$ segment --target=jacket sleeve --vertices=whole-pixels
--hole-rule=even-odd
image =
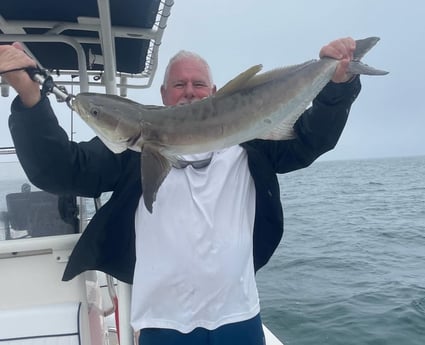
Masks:
[[[319,156],[335,147],[345,126],[351,106],[359,94],[361,87],[359,76],[356,76],[352,81],[340,84],[329,82],[313,101],[311,107],[306,110],[295,123],[294,128],[296,135],[295,139],[282,141],[256,140],[255,144],[267,157],[273,168],[276,173],[284,173],[306,167],[316,160]]]
[[[121,169],[121,162],[120,155],[115,155],[107,149],[99,139],[95,138],[88,142],[76,143],[69,140],[67,134],[60,126],[47,97],[43,97],[39,103],[31,108],[24,108],[18,96],[12,103],[9,127],[19,160],[30,181],[39,188],[55,194],[71,194],[89,197],[98,197],[102,192],[112,190],[118,179]]]

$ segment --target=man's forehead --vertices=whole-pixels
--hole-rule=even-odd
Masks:
[[[203,62],[197,59],[189,57],[186,57],[174,62],[170,69],[170,73],[176,75],[190,75],[194,74],[195,75],[204,76],[208,79],[208,69]]]

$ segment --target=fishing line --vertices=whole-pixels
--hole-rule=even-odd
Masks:
[[[42,96],[48,95],[51,93],[55,94],[56,98],[58,102],[65,102],[72,110],[72,102],[75,97],[74,95],[67,92],[66,88],[62,86],[58,86],[54,81],[52,77],[45,68],[44,70],[38,66],[36,67],[26,67],[16,68],[4,71],[0,71],[0,75],[7,73],[16,71],[25,70],[33,81],[38,82],[41,86],[41,92]]]

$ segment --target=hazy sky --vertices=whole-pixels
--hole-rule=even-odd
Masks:
[[[336,38],[350,36],[356,39],[379,35],[381,42],[365,56],[364,62],[372,66],[390,71],[389,75],[382,77],[362,77],[363,90],[352,108],[348,123],[336,148],[325,155],[323,159],[344,159],[418,155],[425,155],[425,112],[422,100],[425,96],[424,48],[425,44],[425,4],[420,0],[393,1],[385,0],[363,0],[351,1],[329,0],[314,1],[308,0],[287,1],[281,0],[176,0],[171,13],[160,50],[159,66],[152,88],[129,92],[129,97],[141,103],[150,104],[161,104],[159,90],[165,66],[171,56],[181,49],[191,50],[201,54],[210,64],[218,88],[239,73],[252,65],[262,63],[264,70],[287,65],[300,63],[317,57],[320,49],[323,45]],[[7,146],[12,144],[7,128],[7,118],[12,97],[6,98],[0,97],[0,146]],[[77,121],[75,140],[89,139],[93,134],[85,125]],[[60,120],[65,126],[69,125],[69,111],[63,104],[55,107],[61,116]]]

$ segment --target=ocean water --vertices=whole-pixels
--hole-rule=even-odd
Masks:
[[[281,192],[285,215],[285,231],[283,240],[268,265],[259,272],[257,277],[261,301],[263,322],[287,345],[358,345],[362,344],[379,345],[425,345],[425,157],[407,157],[403,158],[317,162],[308,168],[280,176]],[[19,191],[26,178],[16,163],[0,163],[0,211],[5,209],[4,194]]]
[[[308,168],[280,176],[281,192],[285,215],[285,231],[284,238],[268,265],[259,272],[257,276],[261,300],[263,322],[287,345],[334,345],[338,344],[403,345],[425,345],[425,157],[400,158],[322,162],[317,162]]]

